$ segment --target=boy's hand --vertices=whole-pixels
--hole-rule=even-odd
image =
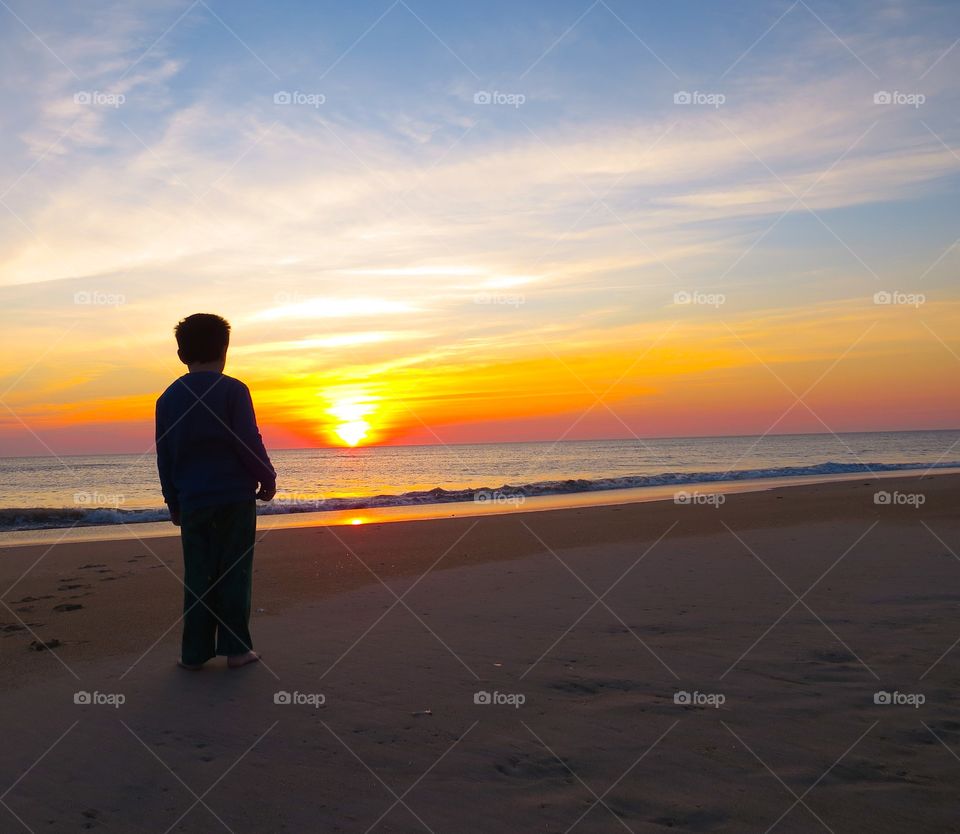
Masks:
[[[260,488],[256,495],[256,498],[262,501],[269,501],[276,495],[276,486],[275,482],[270,484],[260,484]]]
[[[170,514],[171,520],[174,525],[179,527],[181,522],[180,517],[180,513],[179,509],[174,509],[170,508]]]

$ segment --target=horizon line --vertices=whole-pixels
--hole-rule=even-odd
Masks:
[[[640,442],[670,440],[704,440],[777,437],[834,437],[867,434],[903,434],[960,431],[960,427],[945,428],[931,428],[806,432],[792,432],[757,434],[675,435],[608,437],[551,440],[480,441],[471,443],[457,442],[412,443],[404,444],[371,444],[356,446],[323,445],[288,447],[268,447],[271,452],[330,450],[358,451],[366,449],[387,449],[453,447],[546,444],[558,445],[563,444],[630,441]],[[143,452],[97,452],[31,455],[0,455],[0,460],[10,459],[100,457],[124,457],[134,455],[144,456],[154,449]]]

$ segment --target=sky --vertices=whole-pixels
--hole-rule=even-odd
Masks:
[[[960,426],[960,121],[960,6],[953,2],[636,2],[625,0],[457,3],[422,0],[266,3],[168,0],[131,3],[0,0],[0,455],[143,452],[152,446],[155,397],[182,372],[171,329],[193,312],[219,312],[234,326],[227,372],[248,382],[269,448],[943,428]]]

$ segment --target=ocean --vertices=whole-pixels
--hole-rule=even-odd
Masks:
[[[830,476],[960,467],[960,430],[938,431],[677,438],[320,449],[270,450],[279,475],[277,496],[272,503],[259,505],[260,514],[353,510],[463,502],[514,505],[529,497],[630,489],[789,478],[822,479]],[[141,455],[102,455],[0,458],[0,530],[9,531],[159,521],[168,518],[159,490],[153,453]]]

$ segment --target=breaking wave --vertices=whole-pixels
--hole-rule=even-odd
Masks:
[[[319,498],[300,498],[280,492],[270,504],[258,504],[258,515],[364,509],[462,502],[504,502],[517,498],[649,487],[743,481],[794,477],[941,469],[960,467],[960,461],[931,463],[847,463],[829,462],[808,466],[795,466],[727,471],[678,472],[593,479],[548,480],[517,485],[507,484],[496,487],[449,489],[438,487],[428,490],[370,496]],[[166,508],[133,509],[105,507],[72,507],[68,508],[0,508],[0,531],[24,530],[152,522],[169,520]]]

